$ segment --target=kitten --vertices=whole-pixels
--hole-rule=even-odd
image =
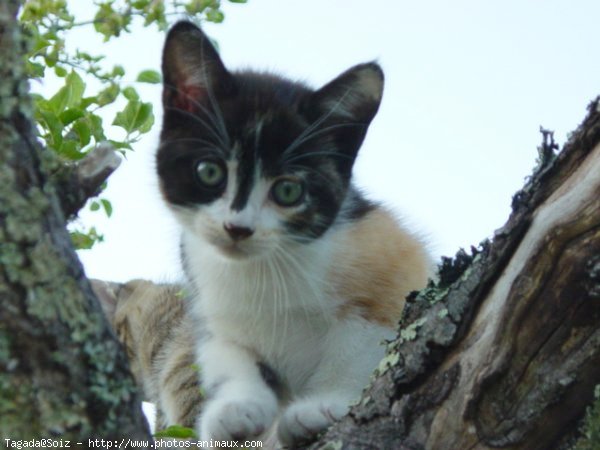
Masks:
[[[91,280],[92,286],[112,327],[126,350],[132,374],[146,401],[154,403],[156,407],[156,430],[161,430],[175,424],[193,428],[202,406],[202,400],[198,372],[195,367],[194,336],[193,331],[194,323],[185,311],[185,304],[180,287],[173,285],[159,285],[143,280],[133,280],[123,284],[95,280]]]
[[[162,193],[182,228],[181,252],[184,267],[192,292],[192,312],[204,334],[198,337],[198,362],[207,399],[196,426],[201,439],[240,440],[257,437],[275,425],[281,444],[294,445],[318,433],[347,413],[350,403],[357,399],[384,353],[381,341],[393,338],[406,293],[424,286],[429,271],[428,257],[420,241],[399,226],[387,210],[365,199],[351,183],[352,167],[370,123],[379,108],[383,87],[383,72],[375,62],[355,66],[318,90],[271,74],[228,71],[208,39],[199,28],[188,22],[179,22],[168,32],[163,54],[163,126],[156,164]]]

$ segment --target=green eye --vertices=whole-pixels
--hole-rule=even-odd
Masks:
[[[225,180],[226,174],[225,170],[222,164],[214,161],[205,160],[197,163],[196,170],[197,178],[202,185],[208,187],[212,188],[220,186],[223,182]]]
[[[300,203],[304,195],[304,185],[300,181],[293,179],[285,178],[278,181],[272,186],[271,193],[272,199],[281,206],[286,207],[296,206]]]

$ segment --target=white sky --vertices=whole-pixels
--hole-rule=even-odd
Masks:
[[[375,199],[381,200],[407,218],[412,228],[427,235],[434,255],[453,255],[459,247],[468,247],[491,235],[508,218],[511,198],[534,166],[540,125],[554,130],[560,144],[585,116],[587,103],[600,93],[600,62],[597,31],[600,8],[599,0],[431,0],[427,1],[381,0],[250,0],[245,6],[224,2],[225,23],[204,27],[219,43],[222,56],[228,68],[249,67],[272,70],[320,86],[354,64],[375,59],[382,65],[386,78],[383,104],[371,127],[355,168],[356,181]],[[111,178],[105,196],[113,202],[114,216],[106,221],[101,213],[81,213],[81,222],[97,227],[106,240],[90,251],[79,251],[89,277],[123,281],[138,277],[169,281],[179,277],[177,228],[157,193],[153,162],[161,119],[157,117],[155,128],[133,151]],[[159,68],[164,35],[153,28],[134,27],[134,33],[105,45],[91,33],[79,33],[74,40],[81,49],[108,54],[110,62],[124,65],[133,80],[140,69]],[[141,86],[145,101],[152,101],[160,117],[160,86]],[[90,17],[91,0],[70,0],[71,8],[82,20]]]

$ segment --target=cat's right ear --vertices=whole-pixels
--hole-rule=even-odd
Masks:
[[[232,77],[226,69],[217,52],[207,36],[193,23],[185,21],[180,21],[172,27],[167,36],[163,52],[162,66],[163,80],[163,103],[166,108],[173,108],[193,112],[213,98],[227,94],[232,88]]]
[[[116,310],[117,308],[118,298],[116,293],[120,285],[117,283],[107,282],[102,280],[90,279],[91,287],[100,303],[103,311],[110,323],[112,324],[115,317]]]

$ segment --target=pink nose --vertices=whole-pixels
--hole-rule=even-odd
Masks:
[[[234,225],[229,223],[225,223],[224,226],[225,231],[227,232],[233,241],[237,241],[249,238],[254,233],[253,229],[246,227]]]

